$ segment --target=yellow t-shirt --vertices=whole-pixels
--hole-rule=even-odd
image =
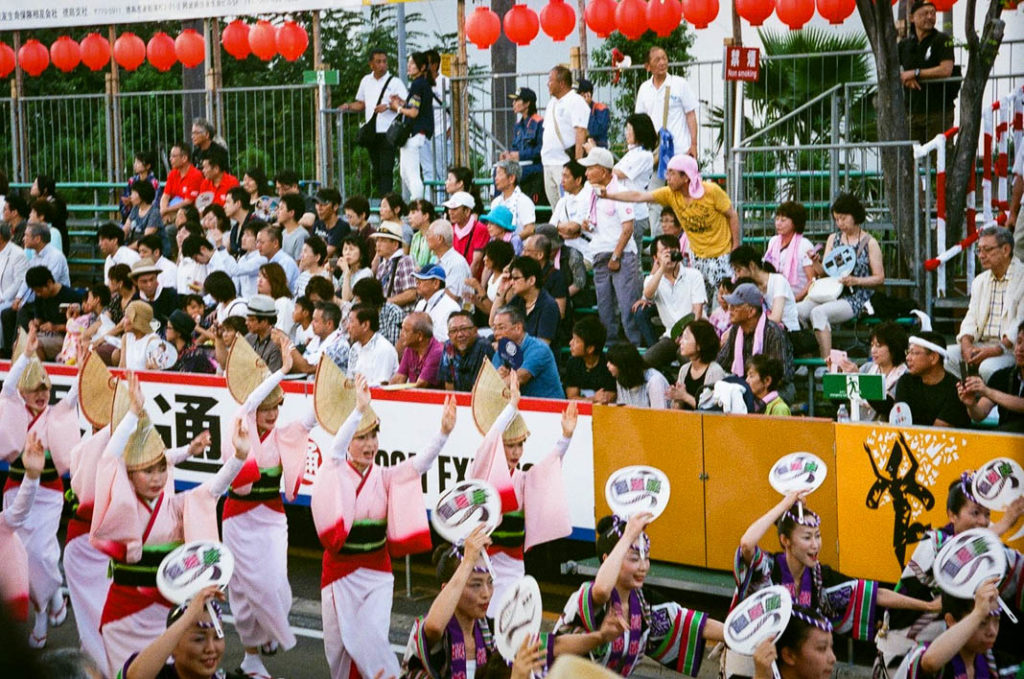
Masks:
[[[700,258],[715,258],[730,252],[732,243],[729,221],[724,214],[732,207],[729,197],[723,189],[715,183],[703,181],[704,195],[698,199],[690,199],[666,186],[656,189],[653,193],[655,203],[672,209],[689,239],[689,243],[694,255]]]

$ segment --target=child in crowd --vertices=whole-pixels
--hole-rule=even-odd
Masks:
[[[109,288],[103,284],[95,284],[89,288],[84,301],[80,304],[71,304],[66,311],[67,319],[65,339],[61,349],[56,358],[57,362],[75,366],[80,360],[77,349],[81,335],[98,322],[101,314],[110,303],[111,295]]]
[[[791,412],[789,407],[774,387],[782,381],[784,371],[781,363],[778,359],[759,354],[751,357],[747,364],[746,380],[753,394],[764,406],[763,414],[773,416],[790,416]]]
[[[567,363],[563,382],[567,398],[603,403],[614,402],[616,393],[616,381],[609,371],[603,353],[607,332],[604,326],[596,316],[585,316],[574,324],[571,339],[569,343],[570,357]]]
[[[717,304],[708,317],[709,322],[711,322],[720,338],[731,328],[731,323],[728,308],[728,304],[725,300],[725,296],[732,293],[735,289],[735,284],[730,278],[724,277],[718,281],[716,297]]]

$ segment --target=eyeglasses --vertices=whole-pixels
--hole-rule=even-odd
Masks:
[[[998,245],[993,245],[991,246],[979,246],[977,248],[979,252],[987,254],[1000,249],[1004,246]]]
[[[525,277],[521,275],[509,275],[508,278],[510,280],[514,280],[512,281],[519,280],[525,280]]]
[[[476,328],[474,327],[476,326],[469,325],[465,326],[461,326],[457,327],[449,328],[449,334],[454,334],[464,332],[468,332]]]

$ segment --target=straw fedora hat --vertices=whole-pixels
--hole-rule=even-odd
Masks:
[[[483,361],[472,391],[472,409],[474,421],[479,431],[485,436],[499,415],[509,402],[506,385],[497,371],[489,361]],[[529,435],[529,431],[521,415],[517,414],[502,435],[503,441],[509,445],[523,442]]]
[[[80,368],[80,394],[79,403],[83,414],[90,423],[97,429],[107,426],[110,422],[113,410],[114,397],[118,382],[98,355],[90,350],[86,355],[85,359]]]
[[[238,335],[232,345],[225,365],[225,378],[229,391],[236,402],[242,404],[247,400],[249,396],[271,373],[265,362],[255,351],[243,336]],[[264,409],[278,405],[284,400],[284,391],[278,384],[261,403],[259,408]]]
[[[337,432],[345,420],[356,406],[355,386],[353,380],[347,378],[330,357],[322,357],[317,367],[314,386],[314,412],[321,427],[333,435]],[[370,406],[363,415],[354,436],[360,436],[379,426],[380,419]]]
[[[140,420],[135,430],[131,435],[126,446],[123,457],[127,471],[131,472],[146,469],[163,459],[166,447],[162,438],[148,417],[144,415]]]
[[[26,392],[33,392],[45,386],[48,390],[52,385],[51,380],[37,355],[27,356],[28,364],[19,379],[17,386],[19,390]],[[27,335],[23,330],[19,330],[17,340],[11,355],[12,363],[25,353],[27,341]]]

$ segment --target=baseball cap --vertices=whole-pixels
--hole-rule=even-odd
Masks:
[[[614,157],[608,149],[596,146],[590,150],[587,156],[579,160],[579,164],[586,167],[593,166],[601,166],[610,169],[614,168]]]
[[[449,197],[450,198],[441,204],[446,208],[450,208],[463,207],[471,209],[475,206],[475,201],[472,195],[464,191],[457,191]]]
[[[434,279],[442,281],[442,282],[446,280],[446,274],[443,268],[438,264],[426,264],[417,272],[413,273],[414,277],[419,280],[425,280]]]
[[[515,93],[509,95],[509,99],[513,100],[520,99],[536,103],[537,99],[537,96],[533,89],[522,87],[517,89]]]
[[[935,6],[931,0],[918,0],[912,4],[910,15],[912,15],[918,11],[921,8],[925,6],[931,6],[934,10]]]
[[[747,305],[759,308],[763,305],[763,296],[759,289],[755,284],[749,283],[743,283],[736,287],[733,293],[725,296],[725,301],[731,305]]]

